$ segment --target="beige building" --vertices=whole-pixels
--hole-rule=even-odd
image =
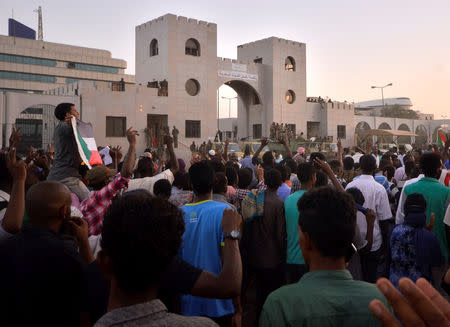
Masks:
[[[121,87],[119,83],[122,79],[125,84],[134,83],[134,76],[123,74],[127,66],[126,60],[114,59],[109,51],[68,45],[9,36],[0,36],[0,91],[39,93],[66,84],[81,80],[100,81],[105,81],[117,88]]]
[[[1,88],[11,90],[39,91],[45,94],[23,94],[11,92],[0,92],[0,123],[2,127],[0,142],[4,145],[13,125],[21,126],[30,145],[45,148],[50,142],[56,120],[53,115],[54,108],[59,102],[68,101],[76,104],[83,120],[93,124],[98,145],[117,145],[126,146],[125,129],[131,125],[140,132],[141,136],[138,141],[138,152],[152,146],[152,138],[160,139],[162,129],[168,125],[171,131],[174,125],[179,131],[179,153],[186,157],[189,153],[189,146],[193,141],[197,144],[214,137],[219,130],[238,139],[258,140],[264,136],[269,136],[272,122],[288,124],[298,134],[303,133],[306,138],[328,138],[335,142],[340,137],[344,146],[353,145],[355,129],[376,128],[387,119],[381,118],[370,126],[368,117],[356,116],[353,104],[306,96],[306,44],[273,37],[237,46],[237,60],[217,57],[217,24],[168,14],[136,27],[136,76],[123,75],[126,62],[111,57],[107,51],[61,45],[32,40],[16,40],[16,45],[12,44],[12,38],[1,38],[0,53],[11,57],[0,57],[0,73],[29,74],[51,77],[51,82],[10,79],[0,79]],[[226,83],[238,93],[238,118],[218,123],[218,88]],[[45,59],[52,62],[45,65],[32,62],[14,63],[16,57]],[[101,72],[84,69],[91,66],[115,68],[114,72]],[[430,135],[439,122],[431,121],[422,133]]]

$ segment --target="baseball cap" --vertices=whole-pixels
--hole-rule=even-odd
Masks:
[[[110,169],[105,166],[96,166],[91,169],[87,172],[86,177],[89,183],[90,184],[94,185],[99,184],[103,182],[108,178],[116,175],[117,171],[113,169]]]

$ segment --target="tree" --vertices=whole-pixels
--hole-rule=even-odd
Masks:
[[[412,110],[403,108],[399,105],[394,105],[392,106],[385,106],[381,111],[381,117],[398,118],[413,119],[417,119],[419,118],[418,113]]]

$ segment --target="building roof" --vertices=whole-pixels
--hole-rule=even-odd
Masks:
[[[411,98],[403,97],[399,97],[395,98],[385,98],[384,101],[385,105],[393,106],[394,105],[407,106],[411,107],[413,105],[410,99]],[[365,101],[357,103],[355,103],[355,108],[365,108],[382,107],[383,103],[382,99],[377,99],[375,100]]]

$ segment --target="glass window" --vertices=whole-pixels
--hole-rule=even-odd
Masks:
[[[0,54],[0,61],[16,63],[22,64],[26,64],[37,65],[54,67],[57,65],[56,60],[45,59],[37,58],[22,56],[6,54]]]
[[[295,92],[291,90],[288,90],[285,95],[286,101],[290,104],[294,103],[296,98],[295,96]]]
[[[158,55],[158,41],[155,39],[153,39],[150,44],[150,56],[154,56]]]
[[[262,124],[253,124],[253,139],[260,139],[262,136]]]
[[[344,125],[338,125],[337,128],[337,137],[341,139],[345,139],[346,137],[346,126]]]
[[[285,70],[288,71],[295,71],[295,61],[293,57],[288,56],[285,60]]]
[[[39,82],[50,83],[56,83],[56,78],[55,76],[51,76],[34,74],[25,73],[0,71],[0,79],[5,79],[22,80]]]
[[[186,120],[185,123],[185,137],[188,138],[200,138],[201,136],[201,121],[199,120]]]
[[[70,62],[67,63],[67,68],[71,69],[75,69],[93,71],[107,73],[117,74],[118,72],[118,68],[112,67],[95,65],[78,63]]]
[[[257,58],[253,60],[254,62],[255,63],[262,64],[263,60],[263,58]]]
[[[196,56],[200,56],[200,45],[198,41],[195,39],[191,38],[187,40],[185,44],[185,54],[188,55]]]
[[[199,93],[200,89],[200,85],[198,81],[194,79],[188,79],[185,84],[185,88],[187,93],[192,96],[196,96]]]
[[[126,117],[119,117],[107,116],[106,119],[106,137],[124,137],[125,135],[126,121]]]

